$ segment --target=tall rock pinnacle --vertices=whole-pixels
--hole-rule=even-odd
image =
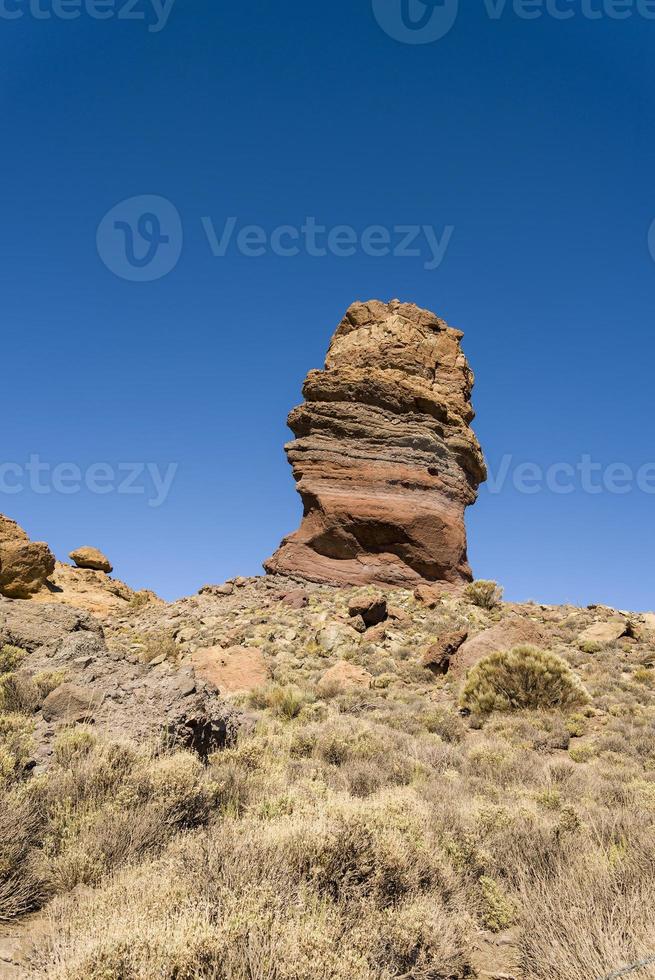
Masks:
[[[303,387],[305,402],[291,412],[287,423],[297,438],[285,447],[305,510],[300,528],[284,540],[276,554],[265,563],[267,572],[291,575],[317,582],[357,585],[369,583],[411,586],[426,581],[463,582],[472,578],[467,559],[464,510],[476,500],[479,485],[487,478],[481,448],[469,424],[475,416],[470,401],[474,378],[459,344],[462,334],[431,313],[412,304],[372,302],[352,304],[330,343],[324,371],[310,370]]]

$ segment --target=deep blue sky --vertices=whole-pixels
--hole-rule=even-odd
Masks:
[[[300,508],[281,446],[288,437],[285,422],[308,368],[320,366],[330,335],[351,300],[398,297],[429,307],[465,331],[465,350],[476,373],[476,429],[494,472],[505,453],[516,463],[577,463],[585,453],[602,465],[655,463],[652,398],[654,267],[647,236],[655,214],[655,19],[586,19],[575,2],[572,20],[522,19],[508,7],[501,20],[490,19],[481,0],[466,0],[450,33],[433,44],[401,44],[379,28],[369,0],[217,2],[213,0],[177,0],[164,30],[150,33],[144,22],[113,19],[0,19],[2,397],[1,461],[22,465],[35,453],[46,463],[151,462],[180,465],[166,504],[152,509],[142,494],[0,494],[0,507],[62,556],[84,542],[106,549],[120,578],[172,598],[236,574],[255,574],[283,535],[297,526]],[[655,495],[600,493],[518,493],[510,477],[502,493],[485,490],[468,516],[470,556],[476,575],[502,581],[509,598],[604,603],[635,609],[654,608]],[[243,224],[300,226],[307,215],[328,226],[423,224],[455,230],[439,269],[425,270],[425,257],[346,257],[212,255],[200,220],[206,215],[220,228],[229,215]],[[106,211],[134,195],[161,195],[175,204],[184,228],[183,252],[173,272],[154,282],[128,282],[109,271],[96,249],[96,230]]]

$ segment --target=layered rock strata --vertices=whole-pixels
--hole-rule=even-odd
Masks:
[[[472,578],[467,556],[464,510],[475,501],[479,485],[487,478],[481,448],[470,426],[474,414],[470,400],[474,379],[460,345],[462,334],[435,315],[412,304],[373,301],[351,305],[331,341],[324,370],[310,371],[303,386],[304,403],[292,411],[287,422],[297,438],[285,447],[305,509],[300,528],[284,540],[276,554],[264,564],[267,571],[335,585],[387,584],[405,586],[437,581],[459,584]]]

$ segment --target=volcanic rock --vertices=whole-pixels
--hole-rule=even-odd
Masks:
[[[421,659],[421,664],[436,674],[446,674],[449,669],[451,659],[468,638],[468,631],[463,630],[449,632],[443,635],[425,651]]]
[[[377,595],[353,599],[349,605],[349,613],[351,617],[361,617],[366,629],[376,626],[388,619],[387,601],[384,596]]]
[[[292,411],[287,422],[297,438],[285,447],[305,510],[300,529],[284,540],[278,552],[264,564],[267,571],[335,585],[389,584],[412,587],[426,581],[466,582],[472,578],[467,559],[464,510],[476,500],[478,485],[487,478],[481,449],[469,425],[475,415],[469,402],[474,378],[459,344],[463,335],[432,313],[411,304],[372,302],[351,305],[331,342],[324,370],[309,371],[303,390],[305,403]]]
[[[14,521],[0,514],[0,594],[10,598],[26,599],[41,589],[55,569],[55,559],[45,542],[31,542],[25,531]]]
[[[350,690],[360,688],[370,688],[374,677],[362,667],[347,661],[339,661],[323,674],[318,684],[318,693],[322,695],[332,690]]]
[[[266,684],[269,678],[267,666],[261,651],[256,648],[233,647],[226,649],[216,646],[195,651],[192,656],[192,662],[197,676],[211,684],[222,693],[232,693],[252,690]]]
[[[539,647],[543,644],[542,632],[537,624],[525,619],[515,617],[504,620],[495,626],[485,630],[463,643],[450,659],[450,670],[457,676],[463,676],[472,667],[482,659],[496,652],[512,650],[516,646],[527,644]]]
[[[93,547],[83,546],[70,553],[69,557],[75,564],[78,568],[87,569],[103,572],[109,574],[113,571],[113,567],[107,557],[100,551]]]

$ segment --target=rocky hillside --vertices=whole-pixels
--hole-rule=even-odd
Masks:
[[[99,619],[71,607],[8,599],[0,601],[2,663],[1,768],[4,784],[0,897],[2,976],[106,980],[173,978],[501,978],[588,980],[636,961],[653,950],[655,770],[655,617],[611,610],[502,603],[493,586],[419,586],[417,590],[331,587],[271,576],[226,582],[169,605],[144,596]],[[526,683],[516,682],[509,702],[507,674],[495,689],[493,672],[470,684],[491,653],[519,648],[523,658],[554,655]]]

